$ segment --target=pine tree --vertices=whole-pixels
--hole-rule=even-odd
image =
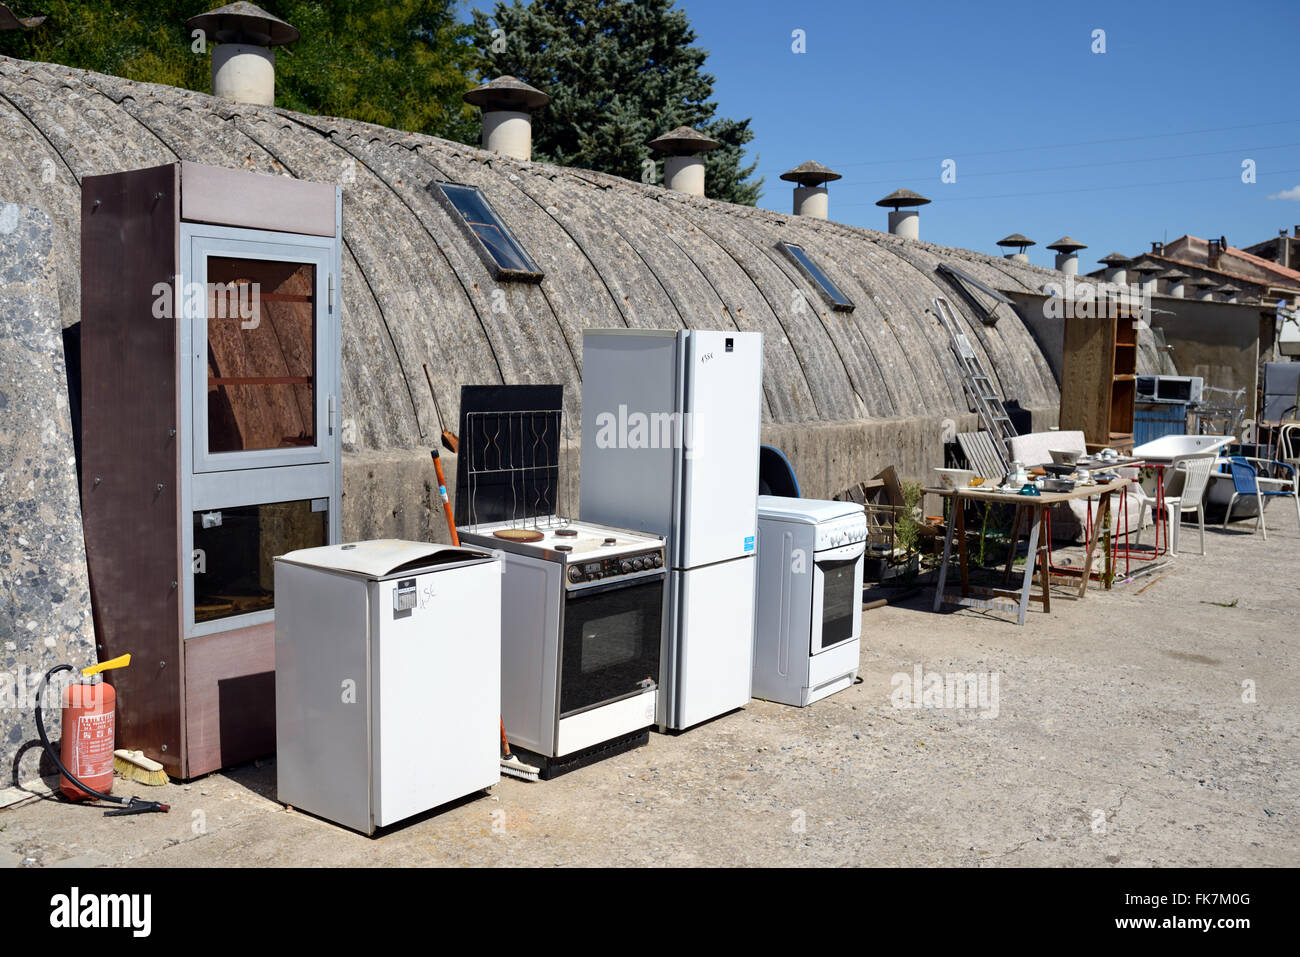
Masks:
[[[293,45],[277,48],[276,105],[308,113],[340,116],[464,141],[477,135],[477,113],[461,101],[479,62],[470,24],[456,22],[457,0],[262,0],[258,6],[298,28],[303,36]],[[223,4],[222,0],[18,0],[10,5],[22,15],[49,14],[45,23],[33,30],[0,33],[0,53],[205,92],[210,90],[209,46],[201,53],[195,52],[184,20]]]
[[[508,4],[498,0],[491,15],[475,9],[472,22],[484,60],[481,68],[485,79],[508,73],[552,95],[552,102],[533,116],[534,156],[562,165],[584,167],[640,181],[646,159],[656,159],[656,182],[662,175],[661,161],[645,144],[657,136],[681,125],[695,128],[723,144],[721,148],[704,155],[710,197],[753,206],[761,194],[762,180],[752,181],[757,163],[742,167],[743,147],[753,139],[750,121],[716,117],[717,103],[710,100],[715,78],[703,69],[709,52],[695,45],[696,37],[684,11],[673,8],[673,0],[614,2],[610,0],[535,0],[527,6],[518,0]]]

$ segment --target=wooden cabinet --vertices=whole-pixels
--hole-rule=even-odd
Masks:
[[[1062,365],[1061,398],[1059,426],[1063,430],[1083,431],[1089,452],[1105,448],[1132,449],[1137,365],[1137,312],[1126,307],[1116,307],[1104,302],[1098,307],[1103,316],[1070,316],[1065,319]]]
[[[275,749],[273,557],[290,549],[339,540],[340,450],[338,433],[340,201],[336,186],[179,163],[86,178],[82,182],[82,510],[99,660],[130,652],[132,665],[107,677],[116,689],[118,746],[145,751],[174,777],[189,778],[271,752]]]

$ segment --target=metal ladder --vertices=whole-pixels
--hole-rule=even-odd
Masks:
[[[943,296],[933,299],[936,314],[950,337],[950,345],[957,359],[964,389],[974,404],[982,422],[1005,466],[1009,465],[1010,457],[1005,441],[1018,435],[997,392],[992,379],[985,371],[967,336],[961,330],[951,306]]]

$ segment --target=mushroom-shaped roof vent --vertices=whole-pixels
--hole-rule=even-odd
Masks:
[[[1207,288],[1215,286],[1217,282],[1207,277],[1201,276],[1191,280],[1190,285],[1201,288]]]
[[[917,207],[929,204],[931,200],[909,189],[901,188],[875,202],[877,206],[893,208],[896,212],[901,207]]]
[[[273,16],[254,4],[241,0],[189,18],[186,22],[187,31],[202,30],[210,38],[222,43],[239,43],[261,46],[278,46],[296,42],[300,37],[300,30]]]
[[[1113,252],[1101,258],[1097,261],[1104,265],[1115,267],[1128,264],[1132,260],[1117,252]]]
[[[1160,278],[1171,281],[1182,280],[1187,278],[1187,274],[1177,269],[1170,269],[1161,275]]]
[[[1046,248],[1063,253],[1072,252],[1087,248],[1086,244],[1084,244],[1068,236],[1064,236],[1053,243],[1048,245]]]
[[[687,156],[697,153],[718,149],[722,144],[701,133],[684,125],[679,127],[649,142],[649,146],[656,151],[669,155]]]
[[[1241,291],[1240,287],[1230,283],[1228,283],[1218,287],[1218,291],[1224,293],[1235,293]]]
[[[1132,267],[1132,271],[1139,273],[1148,274],[1159,273],[1163,267],[1149,260],[1144,260]]]
[[[780,175],[781,180],[793,182],[805,187],[816,187],[832,181],[841,179],[842,175],[817,162],[809,160]]]
[[[1036,245],[1034,241],[1018,233],[1013,233],[996,242],[996,245],[1003,247],[1018,247],[1023,249],[1029,246]]]
[[[6,3],[0,3],[0,30],[33,29],[45,21],[48,17],[42,16],[21,18],[15,15]]]
[[[465,102],[486,110],[511,110],[523,112],[532,111],[548,104],[552,98],[546,93],[533,87],[511,75],[502,75],[467,92],[462,96]]]

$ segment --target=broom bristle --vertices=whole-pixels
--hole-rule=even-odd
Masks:
[[[114,770],[124,779],[150,786],[162,786],[168,783],[169,779],[161,764],[146,757],[139,751],[117,750],[114,754]]]

